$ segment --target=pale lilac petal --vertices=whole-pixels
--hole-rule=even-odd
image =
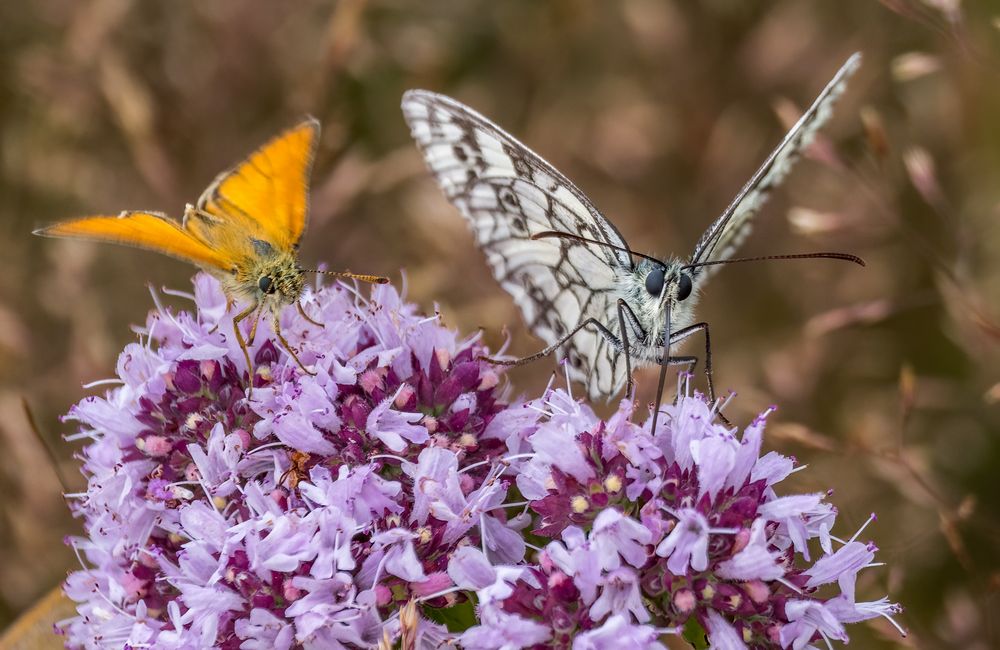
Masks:
[[[448,574],[456,585],[464,589],[476,590],[484,588],[496,581],[496,572],[486,557],[480,550],[473,547],[463,546],[454,552],[448,564]]]
[[[815,562],[803,575],[810,577],[805,586],[813,588],[836,581],[844,574],[853,575],[872,562],[875,555],[875,547],[855,541],[845,545],[832,554],[824,556]]]
[[[665,646],[657,640],[660,633],[653,626],[632,624],[624,615],[614,615],[609,617],[601,627],[578,634],[573,640],[572,650],[617,650],[623,648],[642,650],[665,650]]]
[[[622,614],[629,613],[633,622],[644,623],[650,620],[650,615],[646,610],[643,604],[638,582],[639,578],[635,571],[627,567],[623,567],[610,572],[603,582],[600,595],[591,607],[589,611],[591,618],[596,621],[600,621],[610,613]]]
[[[552,635],[549,627],[514,614],[509,614],[489,606],[481,611],[481,624],[471,628],[462,634],[460,641],[461,647],[471,650],[492,650],[525,648],[548,641]]]
[[[702,514],[692,509],[685,509],[678,512],[678,521],[674,528],[662,542],[656,548],[656,555],[668,558],[668,567],[674,575],[686,575],[689,566],[696,571],[704,571],[708,565],[707,551],[709,538],[709,524]]]
[[[776,580],[784,576],[785,570],[781,563],[780,553],[769,550],[769,544],[765,536],[765,519],[759,518],[753,522],[748,545],[731,558],[720,563],[716,569],[716,574],[723,578],[742,581],[757,580]]]
[[[718,613],[714,611],[709,611],[707,615],[706,625],[709,639],[712,650],[747,650],[747,646],[736,629]]]
[[[617,569],[620,564],[619,555],[632,566],[641,567],[647,562],[648,556],[645,546],[653,541],[651,532],[639,522],[625,516],[616,509],[609,508],[602,511],[595,520],[591,537],[598,552],[602,567],[607,570]]]
[[[725,487],[730,488],[737,488],[750,478],[751,472],[759,462],[760,452],[762,444],[764,427],[767,416],[771,413],[770,409],[757,417],[745,430],[739,444],[732,470],[726,480]]]
[[[699,497],[707,492],[713,500],[723,487],[735,465],[739,444],[730,434],[715,435],[691,442],[691,454],[696,465],[699,484]]]

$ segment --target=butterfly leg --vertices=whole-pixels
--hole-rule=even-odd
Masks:
[[[707,385],[709,393],[709,398],[714,404],[716,396],[713,378],[713,368],[709,326],[707,322],[700,322],[679,330],[672,335],[671,340],[672,343],[681,341],[700,331],[704,333],[705,341],[705,373]],[[727,426],[731,426],[729,420],[719,411],[719,417]],[[691,371],[693,371],[697,361],[697,357],[691,357],[694,361],[691,367]]]
[[[273,318],[273,324],[275,333],[284,348],[304,373],[311,376],[314,376],[318,373],[310,371],[306,368],[288,342],[282,334],[279,320],[276,313]]]
[[[234,317],[233,322],[233,327],[236,338],[242,351],[243,351],[249,375],[249,383],[247,393],[248,401],[251,396],[255,371],[250,357],[247,343],[242,334],[239,325],[246,318],[258,307],[258,303],[254,303]]]
[[[603,325],[593,318],[589,318],[576,326],[568,333],[555,343],[534,354],[521,358],[509,360],[495,358],[483,355],[479,356],[478,359],[497,365],[510,366],[518,366],[526,364],[549,355],[555,350],[563,345],[577,333],[585,327],[592,324],[596,326],[603,335],[608,336],[617,346],[621,343]]]
[[[309,317],[302,306],[301,302],[296,301],[296,306],[301,316],[307,321],[312,324],[322,328],[324,325],[323,323],[316,321]]]
[[[261,313],[263,307],[260,308],[262,309],[258,309],[254,318],[249,335],[246,341],[247,346],[252,346],[254,342]]]
[[[619,298],[617,302],[617,308],[621,339],[622,350],[625,358],[627,382],[626,387],[626,395],[631,399],[633,395],[634,383],[634,379],[631,367],[631,358],[628,333],[625,324],[627,312],[632,326],[640,335],[640,339],[644,339],[646,335],[637,318],[625,300]]]
[[[686,339],[700,331],[704,333],[705,341],[705,372],[709,395],[710,400],[714,401],[716,397],[713,379],[711,348],[708,322],[701,322],[689,326],[674,332],[671,338],[671,343],[678,343]],[[693,371],[696,365],[697,357],[689,357],[695,361],[689,370]]]

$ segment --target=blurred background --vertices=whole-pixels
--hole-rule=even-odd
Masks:
[[[148,285],[186,290],[193,268],[148,252],[31,237],[33,227],[78,215],[147,208],[178,215],[218,173],[309,112],[325,127],[313,177],[311,220],[302,262],[406,278],[409,298],[467,333],[479,327],[494,348],[510,328],[515,354],[538,350],[508,295],[496,285],[459,214],[445,202],[412,144],[397,106],[405,88],[423,87],[451,94],[493,118],[573,178],[639,251],[683,256],[852,51],[864,51],[864,62],[819,142],[768,204],[743,252],[755,255],[838,249],[865,257],[867,268],[822,260],[750,264],[721,270],[704,292],[698,313],[711,323],[718,387],[740,393],[726,412],[737,423],[776,403],[765,443],[811,466],[791,479],[799,491],[835,489],[839,535],[848,538],[873,510],[880,516],[862,535],[877,541],[885,568],[863,572],[858,595],[867,601],[887,594],[904,604],[905,641],[880,622],[850,630],[854,647],[1000,648],[1000,486],[1000,6],[955,0],[782,0],[756,4],[740,0],[492,1],[314,0],[286,3],[43,0],[0,4],[0,496],[0,630],[57,584],[76,561],[61,538],[79,531],[60,494],[83,487],[60,415],[83,396],[104,390],[81,385],[112,376],[118,352],[151,307]],[[510,374],[516,393],[537,394],[554,368],[546,359]],[[641,399],[651,400],[654,377],[640,374]],[[65,489],[33,428],[52,447]]]

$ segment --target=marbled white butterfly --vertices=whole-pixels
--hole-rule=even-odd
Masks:
[[[632,364],[695,364],[696,356],[668,356],[664,343],[675,344],[703,331],[706,344],[706,375],[713,398],[708,324],[695,321],[694,310],[700,287],[720,262],[728,260],[750,232],[752,221],[773,188],[779,184],[831,114],[834,101],[844,92],[847,79],[860,65],[860,54],[852,55],[726,209],[705,231],[688,260],[673,258],[661,260],[633,252],[615,226],[598,211],[582,191],[540,156],[481,114],[450,97],[423,90],[410,90],[403,95],[402,112],[431,170],[449,200],[466,216],[496,278],[515,300],[531,330],[549,345],[537,354],[510,363],[523,363],[559,350],[568,361],[570,377],[585,384],[592,399],[616,394],[627,381],[630,389]],[[850,255],[820,253],[807,256],[860,260]]]

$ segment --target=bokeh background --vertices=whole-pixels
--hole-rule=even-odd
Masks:
[[[840,535],[847,537],[874,511],[880,516],[863,534],[878,541],[883,568],[864,572],[859,594],[870,600],[887,593],[904,604],[905,641],[880,622],[852,630],[853,647],[1000,648],[1000,483],[1000,5],[954,0],[738,0],[504,1],[306,0],[290,3],[40,0],[0,6],[0,629],[56,585],[76,560],[61,539],[79,531],[60,496],[83,485],[59,416],[80,397],[103,389],[81,385],[112,376],[117,354],[151,307],[148,285],[186,290],[193,269],[175,261],[134,250],[33,238],[31,228],[57,219],[132,208],[180,213],[220,171],[308,112],[325,126],[313,180],[312,217],[302,261],[406,278],[409,298],[466,332],[481,326],[493,347],[511,330],[514,352],[531,353],[541,345],[526,334],[511,300],[493,281],[460,216],[445,202],[413,147],[397,106],[405,88],[424,87],[454,95],[497,120],[576,181],[639,251],[684,255],[851,51],[863,50],[864,62],[821,139],[765,209],[745,250],[748,255],[839,249],[864,256],[867,269],[826,261],[764,263],[727,268],[712,278],[699,309],[712,328],[718,385],[740,393],[726,412],[737,423],[776,403],[765,443],[811,466],[792,479],[800,490],[836,489]],[[538,393],[554,368],[547,359],[510,374],[515,392]],[[652,398],[653,374],[641,374],[641,399]]]

